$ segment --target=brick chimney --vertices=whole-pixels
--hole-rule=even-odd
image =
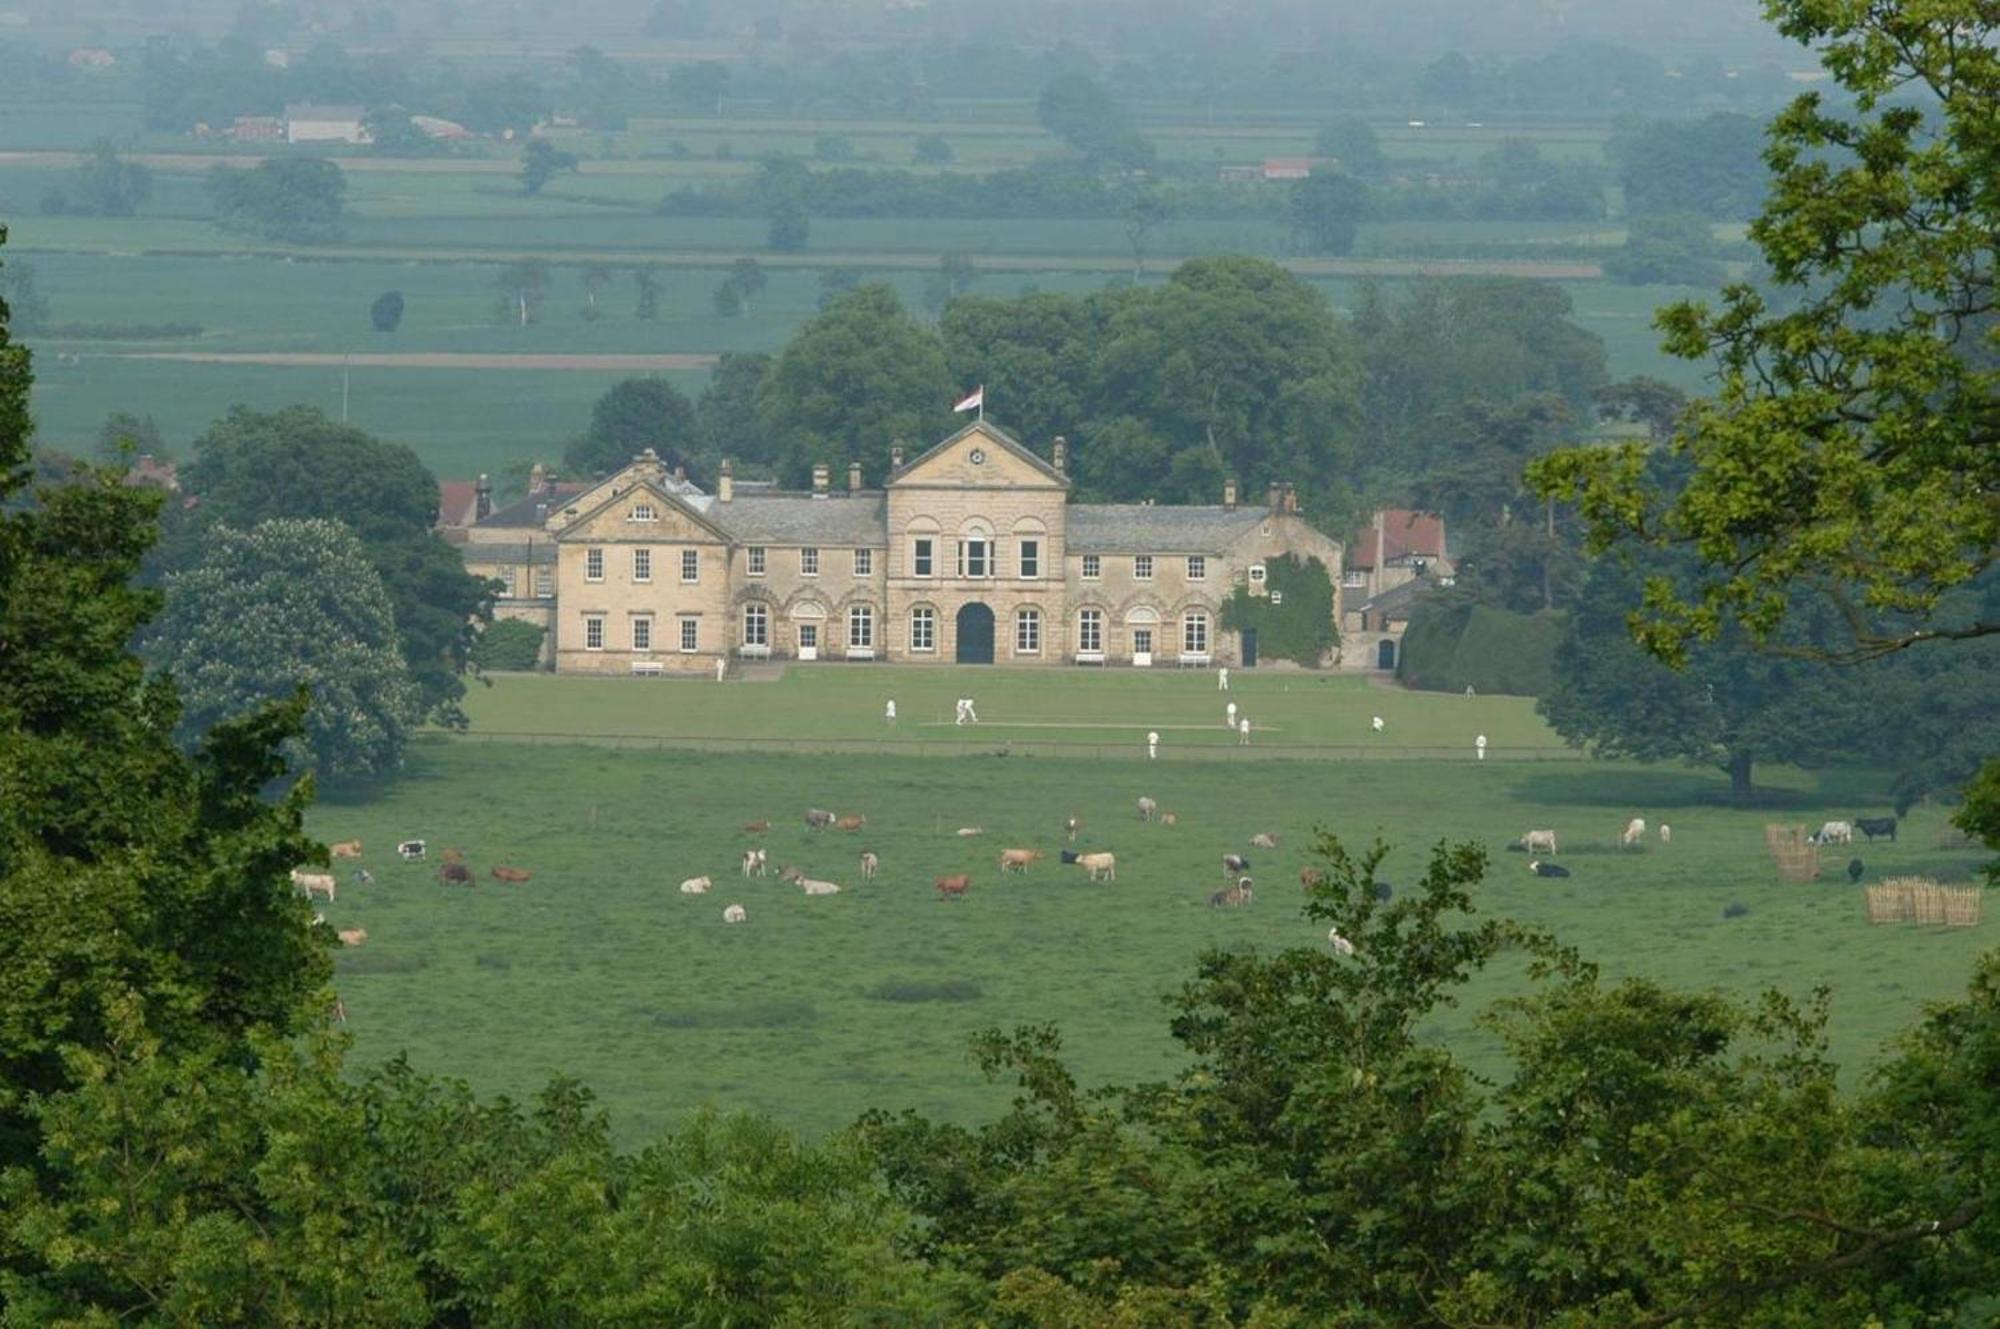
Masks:
[[[1057,474],[1066,478],[1068,457],[1066,438],[1058,435],[1053,441],[1052,458],[1052,465]]]
[[[492,490],[489,476],[482,472],[477,479],[475,487],[475,520],[482,520],[492,513]]]
[[[862,467],[857,461],[850,461],[848,468],[848,488],[850,496],[857,495],[862,487]]]
[[[1223,505],[1226,511],[1235,511],[1238,505],[1238,488],[1237,481],[1233,477],[1225,479],[1223,494]]]
[[[1295,484],[1287,482],[1284,487],[1284,496],[1283,503],[1284,511],[1289,514],[1296,514],[1298,510],[1298,501]]]
[[[730,459],[725,458],[721,461],[718,478],[717,498],[720,503],[729,503],[733,501],[734,482],[733,477],[733,465]]]
[[[814,498],[824,498],[828,496],[830,477],[829,466],[824,463],[818,463],[813,466],[812,475],[812,493]]]
[[[549,479],[546,469],[543,464],[538,461],[532,465],[529,475],[528,486],[529,495],[539,495],[547,490],[549,483]]]
[[[890,453],[891,467],[892,472],[900,471],[904,465],[905,457],[905,449],[902,443],[898,442],[891,445]]]

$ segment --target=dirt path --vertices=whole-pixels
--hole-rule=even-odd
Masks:
[[[239,364],[290,367],[322,367],[335,366],[434,369],[596,371],[631,372],[709,369],[720,360],[717,354],[503,354],[457,353],[356,354],[257,352],[159,352],[115,355],[108,358],[218,364]]]

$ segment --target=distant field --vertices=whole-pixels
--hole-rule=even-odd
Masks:
[[[1615,977],[1632,973],[1746,996],[1772,984],[1798,997],[1822,982],[1834,989],[1832,1053],[1855,1073],[1929,1001],[1956,995],[1997,924],[1955,933],[1869,926],[1845,875],[1809,887],[1778,884],[1761,847],[1765,819],[1809,821],[1871,809],[1880,781],[1861,774],[1769,772],[1778,808],[1731,811],[1721,777],[1670,768],[1510,761],[1201,762],[722,754],[435,740],[415,747],[404,779],[378,799],[316,808],[315,834],[364,839],[377,885],[343,884],[329,920],[369,931],[366,946],[342,954],[337,977],[363,1063],[407,1051],[429,1071],[466,1076],[482,1091],[524,1094],[557,1072],[579,1076],[603,1097],[625,1139],[641,1139],[697,1105],[761,1109],[809,1130],[837,1127],[869,1106],[911,1106],[959,1121],[994,1115],[1013,1091],[984,1085],[966,1058],[966,1036],[984,1026],[1055,1021],[1086,1083],[1163,1076],[1176,1062],[1161,998],[1185,980],[1196,952],[1210,946],[1324,946],[1324,930],[1300,917],[1298,871],[1313,826],[1396,846],[1381,876],[1407,891],[1437,840],[1472,838],[1494,851],[1482,908],[1553,928]],[[1921,871],[1964,880],[1980,856],[1931,848],[1940,817],[1922,813],[1897,844],[1858,847],[1873,874]],[[1505,964],[1430,1029],[1494,1071],[1496,1051],[1477,1021],[1489,1000],[1521,989],[1519,968]],[[428,868],[397,864],[388,847],[408,835],[464,849],[480,876],[473,890],[440,888]],[[773,879],[744,883],[736,862],[749,843],[848,889],[812,900]],[[1083,819],[1082,847],[1116,852],[1120,880],[1093,885],[1055,862],[1064,816]],[[1571,880],[1539,880],[1500,845],[1530,827],[1555,828]],[[1258,894],[1246,910],[1210,909],[1223,851],[1249,852]],[[714,688],[643,682],[628,689],[635,712],[712,708]],[[1609,842],[1631,814],[1673,823],[1674,842],[1621,853]],[[1146,693],[1149,715],[1199,721],[1213,709],[1213,693]],[[862,834],[806,833],[798,818],[812,804],[868,816]],[[1041,847],[1049,858],[1023,877],[1000,878],[993,857],[1007,846]],[[1132,803],[1143,792],[1180,815],[1177,828],[1140,824]],[[939,902],[931,878],[965,870],[974,880],[967,900]],[[1040,701],[1042,713],[1112,699],[1082,688]],[[534,870],[527,886],[500,886],[485,875],[495,862]],[[967,686],[984,709],[1012,704],[983,674]],[[854,861],[863,846],[881,854],[882,877],[860,883]],[[675,884],[704,873],[717,883],[710,895],[682,896]],[[745,903],[750,922],[727,928],[719,916],[726,903]],[[1247,847],[1257,830],[1280,833],[1276,852]],[[755,817],[774,823],[764,836],[737,830]],[[829,687],[828,713],[844,714],[846,699]],[[1732,900],[1751,912],[1723,919]]]

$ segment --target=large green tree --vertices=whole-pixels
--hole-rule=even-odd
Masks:
[[[342,236],[346,180],[340,167],[328,158],[273,157],[245,170],[220,164],[211,169],[206,181],[219,224],[226,229],[245,231],[276,242],[329,243]]]
[[[1156,150],[1141,134],[1125,108],[1092,77],[1079,71],[1057,74],[1044,85],[1037,102],[1037,118],[1049,132],[1063,139],[1094,165],[1131,169],[1148,167],[1156,157]]]
[[[886,474],[891,443],[904,439],[926,445],[949,431],[954,387],[935,336],[906,313],[891,286],[870,282],[838,298],[805,325],[778,357],[759,387],[758,416],[777,450],[780,475],[794,486],[809,481],[812,464],[822,461],[840,472],[849,460],[860,461],[870,477]]]
[[[775,358],[766,352],[723,352],[698,401],[696,409],[696,433],[704,453],[711,458],[761,466],[775,461],[775,452],[757,420],[757,396]]]
[[[684,394],[662,377],[625,379],[605,392],[593,405],[590,424],[586,432],[566,446],[563,460],[569,473],[579,475],[605,475],[625,466],[646,449],[652,449],[671,466],[695,467],[700,448],[695,425],[695,409]]]
[[[304,734],[289,755],[327,778],[353,782],[383,776],[398,768],[410,730],[421,715],[421,701],[400,655],[390,598],[356,535],[340,522],[323,518],[270,519],[244,531],[217,525],[206,533],[201,561],[168,577],[166,605],[147,652],[178,685],[186,707],[182,727],[196,736],[267,701],[306,691],[310,696]]]
[[[167,568],[188,568],[201,558],[210,529],[223,523],[241,530],[277,518],[326,516],[354,530],[391,599],[401,652],[428,719],[449,724],[464,723],[459,704],[473,625],[486,606],[486,584],[466,573],[460,553],[431,533],[439,502],[436,481],[408,447],[382,441],[306,406],[265,413],[237,407],[195,441],[193,459],[180,472],[183,491],[200,501],[178,514],[161,558]]]

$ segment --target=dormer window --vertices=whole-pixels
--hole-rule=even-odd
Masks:
[[[629,514],[628,520],[635,522],[657,522],[659,518],[656,508],[649,503],[640,503],[634,505]]]
[[[1250,565],[1248,572],[1249,581],[1253,584],[1260,585],[1265,584],[1267,577],[1267,570],[1264,564],[1259,563]]]

